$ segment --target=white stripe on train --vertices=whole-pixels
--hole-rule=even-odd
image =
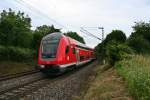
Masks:
[[[74,65],[78,65],[76,66],[82,65],[86,63],[92,61],[90,60],[92,59],[88,60],[76,63],[76,62],[68,64],[60,65],[58,66],[61,68],[63,68]]]

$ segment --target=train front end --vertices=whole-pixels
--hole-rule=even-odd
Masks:
[[[63,37],[62,33],[52,33],[42,38],[41,44],[39,49],[38,58],[38,67],[42,72],[47,73],[56,73],[61,71],[60,66],[59,68],[59,64],[61,64],[63,60],[62,61],[63,57],[62,51],[61,53],[59,49],[62,49],[63,50],[62,44],[63,45],[61,41],[63,41],[62,37],[63,39]]]

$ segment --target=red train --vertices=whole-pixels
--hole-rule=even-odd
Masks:
[[[38,60],[38,64],[41,70],[45,72],[52,73],[62,72],[68,68],[72,66],[74,66],[75,67],[86,63],[89,62],[95,58],[94,55],[94,50],[86,46],[86,45],[79,42],[69,37],[64,35],[64,34],[58,32],[56,33],[52,33],[44,37],[43,38],[41,42],[40,49],[39,47]]]

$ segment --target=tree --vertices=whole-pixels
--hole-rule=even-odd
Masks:
[[[149,53],[150,53],[150,22],[148,23],[142,22],[138,22],[133,26],[133,30],[134,30],[131,35],[127,41],[127,44],[138,53],[144,53],[142,54]]]
[[[24,13],[20,12],[16,13],[10,9],[9,10],[8,12],[4,10],[3,11],[0,16],[0,44],[6,46],[14,46],[23,47],[27,48],[31,46],[30,45],[32,37],[31,30],[30,31],[31,25],[31,19],[26,15],[25,17]]]
[[[83,38],[84,37],[79,36],[76,32],[71,32],[71,31],[64,34],[80,42],[85,44],[85,42]]]
[[[115,41],[120,43],[124,43],[126,40],[126,35],[120,30],[113,30],[110,34],[109,33],[104,41],[105,45],[106,44],[111,41]]]
[[[44,36],[51,33],[56,32],[60,32],[60,29],[57,29],[52,25],[53,26],[44,25],[37,27],[37,29],[35,31],[35,33],[39,33],[43,35]]]
[[[121,43],[119,44],[125,43],[126,39],[126,35],[120,30],[113,30],[111,33],[106,36],[106,39],[96,46],[95,50],[97,58],[99,58],[102,62],[102,59],[105,59],[107,54],[106,53],[107,49],[107,45],[110,44],[110,43],[116,41],[114,42]]]
[[[32,44],[32,47],[37,50],[40,44],[40,42],[43,36],[48,35],[46,34],[50,34],[54,32],[60,32],[60,29],[57,29],[52,25],[53,26],[44,25],[37,27],[37,28],[34,32]]]
[[[136,23],[133,27],[134,32],[131,34],[131,37],[138,36],[144,36],[142,37],[150,42],[150,22],[147,23],[143,22],[136,22]]]
[[[140,36],[137,35],[135,36],[130,37],[127,41],[127,43],[130,47],[136,51],[136,53],[142,53],[143,54],[150,53],[150,44],[148,40],[143,38],[143,36],[138,35]]]

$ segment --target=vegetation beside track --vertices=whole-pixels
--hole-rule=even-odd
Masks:
[[[34,70],[35,68],[35,64],[33,63],[26,63],[20,62],[22,63],[17,62],[7,61],[0,61],[0,76],[3,75],[13,74],[27,71]]]
[[[150,55],[150,22],[136,22],[134,26],[132,27],[133,29],[133,31],[129,37],[127,38],[123,32],[119,30],[114,30],[109,34],[107,35],[105,40],[103,40],[100,44],[99,43],[95,49],[97,58],[100,60],[98,61],[104,61],[107,63],[108,63],[116,68],[118,73],[124,78],[127,84],[129,90],[132,95],[135,99],[136,100],[150,100],[150,77],[149,73],[150,73],[149,69],[150,61],[150,57],[147,56]]]
[[[105,68],[109,70],[104,71],[101,71],[101,67],[97,67],[96,71],[96,75],[94,81],[93,80],[89,83],[89,87],[88,90],[84,96],[81,97],[85,99],[83,100],[111,100],[117,98],[125,100],[133,100],[131,99],[138,100],[150,100],[150,66],[149,68],[150,62],[150,56],[146,55],[133,55],[131,56],[123,59],[115,63],[115,65],[109,68]],[[78,99],[80,100],[80,98]]]
[[[137,55],[135,56],[134,56],[130,59],[125,59],[119,62],[117,62],[115,66],[119,74],[120,75],[124,78],[128,87],[130,93],[134,96],[135,100],[150,100],[150,57],[147,56]]]
[[[116,69],[108,65],[97,65],[97,67],[95,69],[95,73],[92,77],[94,78],[88,82],[88,86],[85,86],[89,88],[83,89],[83,91],[84,91],[81,96],[73,98],[75,99],[73,100],[113,100],[111,99],[118,100],[132,100],[132,99],[129,94],[126,87],[125,87],[123,79],[118,75]]]

